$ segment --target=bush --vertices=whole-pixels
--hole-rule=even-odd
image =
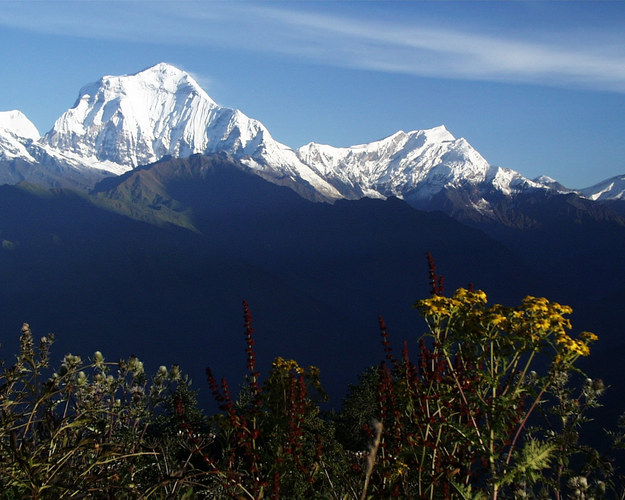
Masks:
[[[560,412],[571,400],[564,389],[578,357],[589,354],[588,344],[597,337],[584,331],[578,341],[568,336],[570,308],[541,298],[527,297],[518,308],[506,308],[499,305],[488,306],[485,292],[460,289],[451,297],[436,295],[415,304],[427,320],[428,332],[420,338],[416,363],[411,361],[406,343],[400,360],[393,357],[384,322],[380,321],[386,358],[379,367],[377,377],[377,410],[375,416],[382,426],[378,458],[369,488],[377,495],[416,498],[504,498],[525,497],[546,490],[550,499],[565,492],[564,483],[572,478],[572,472],[559,467],[580,450],[567,430],[572,421],[559,429],[548,419],[529,428],[530,419],[535,413]],[[584,385],[583,397],[586,406],[594,406],[602,387],[598,380]],[[353,393],[344,406],[347,411],[353,406]],[[602,489],[606,484],[598,482],[587,489]],[[555,395],[557,404],[549,404]]]
[[[158,491],[164,496],[177,493],[185,482],[174,479],[159,436],[154,435],[155,417],[170,419],[172,402],[187,387],[177,367],[160,367],[154,378],[148,379],[141,362],[135,357],[116,363],[107,363],[100,352],[95,353],[92,360],[85,362],[78,356],[67,354],[58,370],[52,372],[49,367],[49,352],[54,337],[43,337],[36,349],[28,324],[23,325],[20,340],[20,350],[15,364],[8,368],[2,365],[0,379],[0,489],[4,498],[62,498],[79,495],[100,498],[133,498],[146,491]]]
[[[270,497],[275,498],[309,498],[334,489],[346,467],[346,459],[340,446],[334,437],[334,430],[331,423],[321,418],[319,407],[309,394],[314,393],[321,401],[326,399],[319,378],[319,370],[314,367],[302,368],[295,361],[276,358],[264,383],[260,385],[256,367],[251,317],[248,306],[244,302],[245,337],[249,371],[247,383],[237,401],[233,401],[226,381],[222,380],[220,388],[210,370],[206,370],[210,385],[223,413],[215,418],[217,438],[221,445],[221,451],[216,460],[216,466],[227,480],[222,486],[224,493],[234,497],[244,495],[250,498]]]
[[[348,499],[383,498],[471,499],[524,498],[621,498],[623,489],[611,457],[585,445],[579,437],[589,409],[597,407],[604,384],[584,376],[574,365],[580,356],[586,356],[596,336],[584,331],[576,339],[570,335],[569,308],[543,298],[526,297],[517,308],[488,304],[485,292],[459,288],[451,298],[442,295],[442,281],[432,270],[433,296],[414,305],[425,318],[426,332],[418,339],[416,355],[411,355],[407,341],[399,358],[394,357],[386,324],[379,318],[385,360],[362,373],[359,384],[351,386],[340,413],[324,416],[318,406],[325,397],[316,367],[301,368],[296,361],[276,357],[264,381],[257,370],[250,310],[244,302],[244,333],[248,372],[240,393],[234,398],[225,379],[218,382],[207,368],[208,383],[220,406],[220,413],[207,418],[198,407],[194,391],[177,366],[159,368],[152,378],[146,376],[142,363],[135,357],[115,363],[107,362],[99,351],[88,362],[69,353],[55,372],[49,365],[52,336],[42,338],[36,349],[27,323],[21,328],[20,349],[13,366],[0,365],[0,487],[2,498],[280,498],[325,498]],[[618,431],[610,433],[616,450],[625,442],[625,419]]]

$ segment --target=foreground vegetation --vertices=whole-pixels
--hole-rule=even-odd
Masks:
[[[218,381],[207,368],[207,379],[221,412],[208,417],[199,410],[192,388],[177,366],[161,367],[149,378],[138,358],[109,363],[99,351],[87,360],[68,353],[58,369],[50,367],[51,336],[42,338],[36,347],[29,325],[23,325],[15,364],[0,367],[0,491],[3,498],[325,498],[348,499],[381,498],[474,499],[521,498],[623,498],[623,485],[613,455],[622,446],[625,428],[611,433],[613,446],[602,453],[584,444],[581,437],[588,409],[595,408],[604,389],[601,381],[589,379],[574,366],[580,356],[588,356],[595,335],[583,331],[577,339],[570,336],[569,307],[540,298],[526,297],[517,308],[488,304],[485,292],[460,288],[450,298],[443,295],[441,281],[431,266],[432,296],[415,304],[425,319],[426,333],[417,339],[415,354],[406,341],[399,357],[394,356],[385,322],[380,318],[384,360],[361,375],[359,384],[351,387],[340,412],[322,413],[318,404],[325,399],[318,369],[300,367],[296,361],[277,357],[265,378],[257,371],[250,311],[244,302],[247,379],[236,396],[225,380]]]

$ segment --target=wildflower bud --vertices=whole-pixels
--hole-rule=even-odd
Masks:
[[[175,364],[174,366],[173,364],[169,371],[169,380],[172,381],[176,381],[180,379],[180,373],[179,366]]]
[[[64,359],[64,364],[66,364],[68,368],[72,368],[78,366],[81,362],[81,357],[70,354],[67,354]]]
[[[133,356],[131,356],[128,362],[128,370],[132,372],[135,377],[144,373],[144,369],[143,364],[137,357]]]
[[[60,367],[58,373],[59,376],[63,376],[67,374],[68,372],[68,367],[64,362]]]
[[[158,370],[156,375],[154,379],[155,384],[160,385],[162,385],[166,378],[167,378],[168,372],[167,368],[165,366],[161,365]]]
[[[76,382],[78,386],[85,386],[87,383],[87,377],[84,371],[80,371],[77,378]]]
[[[598,393],[602,393],[605,389],[605,387],[604,382],[600,379],[594,379],[593,382],[592,386],[594,390]]]
[[[101,352],[100,351],[96,351],[94,354],[94,364],[99,367],[101,367],[104,361],[104,358]]]

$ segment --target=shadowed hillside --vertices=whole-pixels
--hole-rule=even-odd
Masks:
[[[454,288],[471,282],[490,290],[493,297],[508,302],[531,292],[532,271],[515,263],[511,253],[481,232],[467,227],[440,213],[420,213],[399,200],[363,200],[332,205],[307,202],[288,189],[269,184],[223,156],[209,158],[196,156],[186,160],[164,161],[99,185],[92,198],[68,190],[48,191],[26,185],[0,188],[0,234],[4,241],[0,269],[3,317],[2,336],[9,345],[24,320],[39,332],[56,332],[60,349],[103,350],[120,357],[141,351],[146,362],[184,362],[199,388],[205,389],[203,370],[208,363],[233,381],[245,366],[241,355],[240,303],[243,298],[250,303],[256,321],[260,366],[277,354],[320,366],[322,375],[337,386],[328,388],[336,405],[347,386],[365,366],[376,361],[379,347],[377,315],[382,314],[400,337],[416,339],[422,328],[411,303],[428,293],[425,252],[432,251]]]

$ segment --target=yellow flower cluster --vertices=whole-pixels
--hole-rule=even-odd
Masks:
[[[486,304],[487,300],[487,294],[481,290],[470,291],[464,288],[460,288],[455,292],[454,297],[455,299],[468,304],[474,303],[477,304]]]
[[[599,337],[595,334],[590,332],[584,331],[580,333],[580,337],[584,340],[590,342],[597,341]]]
[[[426,317],[433,316],[451,316],[457,310],[462,307],[464,309],[478,308],[485,305],[487,301],[486,293],[480,290],[474,291],[469,291],[463,288],[459,288],[455,293],[453,297],[435,296],[417,302],[416,307],[420,309]]]
[[[450,335],[458,341],[471,341],[475,342],[494,341],[501,347],[507,345],[516,349],[520,348],[535,350],[541,348],[545,341],[552,345],[554,341],[561,354],[587,356],[590,352],[588,343],[597,340],[597,336],[588,332],[583,332],[580,340],[574,340],[566,332],[572,328],[570,320],[564,316],[572,313],[571,307],[550,301],[543,297],[527,296],[518,308],[508,308],[497,304],[487,308],[487,296],[482,290],[471,291],[461,288],[451,297],[436,296],[419,301],[416,305],[426,317],[432,331],[446,331],[446,336]]]
[[[569,354],[577,354],[583,356],[587,356],[590,354],[590,350],[586,342],[579,340],[574,340],[569,336],[565,334],[561,334],[556,337],[556,343],[561,347]]]
[[[293,371],[299,375],[304,374],[304,369],[300,367],[296,361],[291,359],[292,360],[286,360],[281,357],[277,357],[272,364],[273,369],[283,373],[287,373]]]
[[[555,302],[549,302],[545,297],[539,297],[527,296],[522,302],[521,306],[518,310],[519,314],[519,326],[530,338],[535,343],[540,341],[552,335],[561,336],[566,336],[565,330],[572,328],[570,322],[564,315],[572,312],[571,308]]]

